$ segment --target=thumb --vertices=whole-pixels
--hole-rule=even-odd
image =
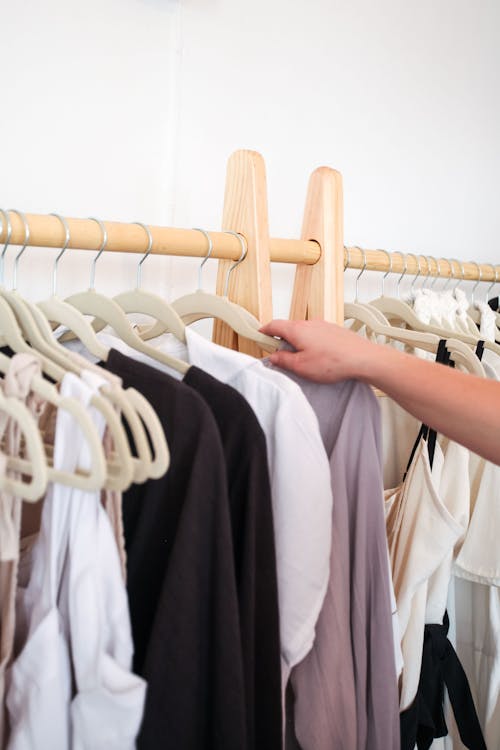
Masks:
[[[300,361],[299,353],[285,350],[280,350],[271,354],[269,357],[270,362],[277,367],[294,372],[296,372]]]

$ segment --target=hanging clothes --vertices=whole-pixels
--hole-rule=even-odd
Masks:
[[[220,433],[225,459],[231,520],[236,581],[238,596],[246,699],[247,747],[259,750],[280,750],[282,746],[282,722],[278,596],[271,494],[267,461],[265,436],[250,406],[234,388],[222,383],[193,365],[182,381],[201,395],[211,410]]]
[[[123,495],[124,524],[127,552],[127,586],[135,648],[134,669],[148,681],[148,691],[138,747],[158,749],[160,743],[177,748],[231,750],[246,747],[246,724],[242,654],[226,472],[220,436],[212,414],[203,400],[194,390],[158,371],[112,350],[104,367],[121,377],[125,387],[134,387],[146,397],[155,409],[166,435],[171,455],[169,471],[160,479],[132,486]]]
[[[289,375],[299,385],[316,413],[329,462],[333,500],[331,557],[328,589],[318,621],[316,639],[311,652],[292,671],[291,681],[295,698],[295,734],[302,750],[352,750],[356,748],[367,750],[397,750],[399,746],[399,715],[393,639],[389,576],[383,508],[380,416],[376,400],[368,386],[352,381],[328,385],[312,383]]]
[[[444,688],[446,684],[463,737],[478,743],[483,741],[466,676],[448,638],[448,617],[446,613],[446,603],[454,550],[464,537],[467,528],[469,504],[468,452],[461,446],[446,440],[443,449],[437,442],[436,433],[423,426],[417,437],[403,482],[396,490],[386,492],[387,533],[401,629],[404,666],[400,693],[401,713],[401,750],[413,750],[416,744],[420,750],[425,750],[431,746],[433,739],[448,734],[443,711]],[[437,360],[447,364],[448,356],[443,340],[439,347]],[[482,748],[482,744],[468,746]]]
[[[145,687],[144,682],[130,672],[132,657],[132,643],[127,603],[117,550],[108,518],[100,503],[100,493],[84,491],[55,484],[50,486],[43,507],[40,532],[31,551],[32,569],[27,589],[18,593],[17,638],[24,642],[12,668],[7,700],[11,729],[8,750],[46,748],[57,750],[93,748],[133,748],[142,715]],[[58,409],[54,450],[54,466],[70,471],[89,468],[88,448],[71,414]],[[86,406],[96,426],[104,434],[103,416],[89,405],[94,389],[69,372],[61,382],[61,395],[76,398]],[[86,379],[96,386],[95,377],[89,373]]]
[[[302,660],[314,643],[316,624],[328,584],[331,540],[331,520],[332,496],[329,465],[319,430],[317,417],[300,388],[282,373],[270,370],[253,357],[231,350],[208,341],[191,329],[186,327],[186,346],[169,334],[149,342],[161,351],[173,354],[234,388],[246,399],[254,412],[265,435],[271,484],[277,566],[280,625],[282,684],[286,685],[291,668]],[[115,337],[99,333],[101,342],[164,372],[169,369],[154,360],[132,350]],[[180,374],[169,370],[171,375],[178,378]]]
[[[0,497],[0,748],[4,748],[8,734],[8,720],[5,703],[6,685],[6,676],[12,662],[15,631],[15,607],[20,546],[21,514],[22,501],[3,492]],[[30,394],[29,386],[33,376],[40,374],[40,365],[36,357],[26,354],[17,354],[11,358],[9,368],[2,382],[2,389],[5,396],[17,398],[26,404],[36,420],[41,414],[45,405],[41,399]],[[5,436],[7,454],[13,457],[18,456],[21,445],[21,434],[15,422],[9,419],[2,413],[0,417],[0,435]],[[2,454],[0,458],[2,470],[6,471],[6,457]]]

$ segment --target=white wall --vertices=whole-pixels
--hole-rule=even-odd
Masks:
[[[84,3],[67,0],[0,0],[2,93],[0,184],[0,206],[36,212],[57,211],[66,215],[220,228],[226,159],[234,149],[244,147],[261,151],[267,163],[271,229],[274,236],[298,236],[308,175],[315,167],[325,163],[343,172],[345,193],[345,236],[348,243],[500,263],[500,219],[497,180],[500,169],[500,4],[495,0],[422,0],[418,3],[384,0],[90,0]],[[196,261],[150,258],[144,267],[144,284],[171,297],[195,287]],[[55,251],[27,251],[21,262],[19,290],[35,298],[49,295],[50,263]],[[97,289],[112,292],[133,284],[135,265],[131,257],[114,255],[98,265]],[[87,284],[90,253],[74,252],[61,263],[59,293],[64,296]],[[274,270],[275,314],[286,315],[291,284],[291,269],[281,267]],[[362,294],[374,284],[362,282]],[[215,262],[206,280],[214,278]]]

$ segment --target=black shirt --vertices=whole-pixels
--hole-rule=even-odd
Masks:
[[[162,478],[131,486],[122,497],[127,557],[127,586],[135,650],[134,668],[148,683],[144,717],[138,742],[138,748],[150,750],[246,750],[246,724],[240,630],[226,471],[219,431],[208,406],[194,390],[159,371],[112,350],[104,367],[122,378],[125,387],[134,387],[147,398],[157,413],[168,441],[171,457],[170,468]]]
[[[247,748],[258,750],[282,750],[282,723],[280,645],[277,580],[271,496],[265,436],[250,405],[235,389],[217,380],[197,367],[191,366],[183,381],[203,397],[214,415],[222,441],[226,463],[240,619],[246,698],[247,726]]]

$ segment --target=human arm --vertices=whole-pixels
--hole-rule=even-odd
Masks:
[[[266,334],[283,338],[295,348],[296,352],[282,350],[270,355],[271,363],[317,382],[334,382],[351,378],[360,380],[379,388],[419,420],[488,460],[500,465],[500,383],[470,375],[396,350],[388,346],[375,344],[340,326],[322,321],[273,321],[260,329]]]

